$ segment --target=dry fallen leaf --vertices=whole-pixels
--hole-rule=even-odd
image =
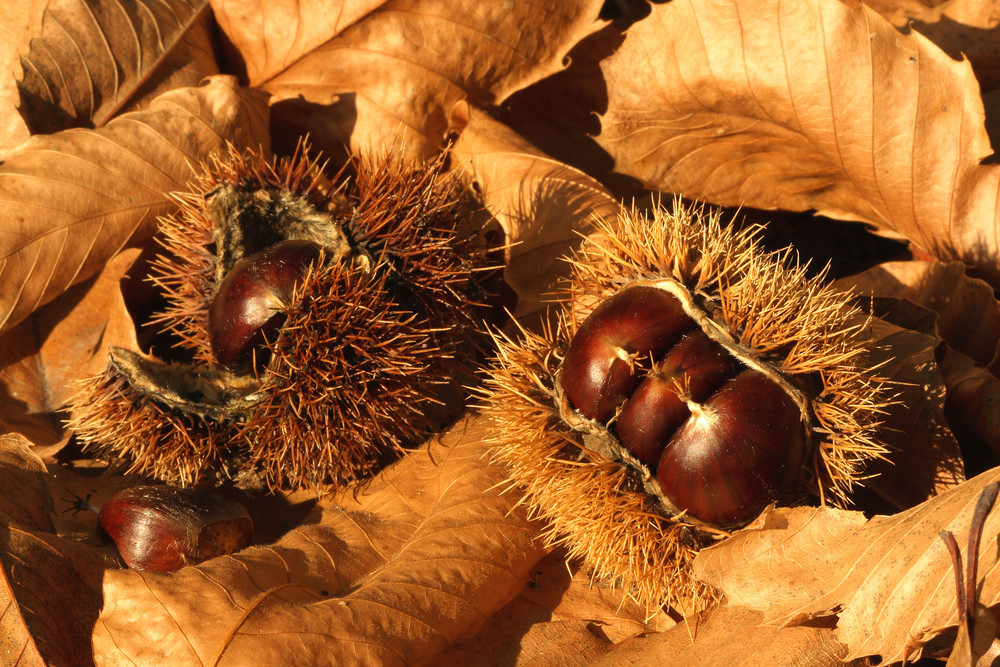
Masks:
[[[47,136],[37,135],[6,155],[0,169],[0,278],[0,330],[6,330],[74,284],[90,276],[127,244],[144,243],[153,233],[157,216],[175,208],[167,196],[193,176],[192,168],[230,141],[240,146],[266,143],[265,114],[259,93],[237,90],[231,77],[219,77],[198,88],[181,88],[164,94],[143,111],[122,115],[97,130],[70,130]]]
[[[257,547],[169,575],[144,574],[107,565],[111,548],[94,544],[95,515],[66,513],[89,497],[97,504],[134,479],[94,475],[64,431],[58,409],[72,379],[103,365],[106,345],[136,340],[117,281],[140,245],[148,258],[155,218],[173,208],[166,195],[183,187],[196,163],[221,147],[293,146],[305,130],[328,156],[391,145],[404,154],[442,158],[477,191],[507,243],[504,274],[519,298],[515,315],[531,324],[566,267],[561,258],[598,217],[615,218],[618,197],[673,192],[734,204],[804,210],[870,223],[997,281],[1000,276],[995,207],[999,166],[979,163],[990,151],[983,110],[1000,99],[979,92],[997,84],[995,7],[985,0],[881,0],[872,4],[889,19],[935,21],[897,30],[869,8],[836,0],[692,2],[559,0],[464,3],[453,0],[273,0],[167,0],[149,5],[112,0],[50,0],[43,23],[38,2],[22,15],[0,8],[6,57],[25,97],[21,110],[35,134],[0,162],[0,254],[4,279],[0,295],[0,426],[30,437],[0,436],[0,538],[3,651],[25,664],[170,663],[589,664],[772,664],[797,660],[820,664],[878,653],[886,661],[946,630],[957,619],[951,566],[936,530],[968,531],[967,503],[980,479],[957,487],[965,463],[940,416],[946,388],[951,429],[996,441],[998,306],[990,288],[966,277],[959,264],[887,264],[854,281],[872,286],[874,309],[892,309],[898,329],[876,333],[895,353],[882,369],[899,380],[908,411],[887,416],[901,457],[869,487],[899,506],[922,503],[906,513],[872,519],[833,509],[784,509],[702,555],[699,568],[725,586],[732,604],[705,617],[644,619],[619,593],[591,583],[588,569],[534,543],[537,527],[516,511],[517,492],[498,493],[504,473],[483,460],[482,427],[474,416],[362,485],[323,499],[286,494],[248,495],[258,530]],[[9,96],[0,96],[0,145],[4,150],[26,132]],[[982,550],[981,602],[996,605],[999,593],[992,548]],[[137,322],[153,307],[141,299],[127,301]]]
[[[235,23],[224,10],[223,28],[249,30],[251,38],[232,38],[247,62],[253,84],[274,95],[275,115],[292,124],[297,133],[310,132],[317,146],[328,152],[348,140],[353,150],[396,146],[412,155],[428,158],[441,148],[447,126],[446,114],[454,103],[465,98],[478,105],[498,105],[510,94],[564,67],[564,56],[578,40],[602,26],[596,19],[601,3],[596,0],[494,3],[469,3],[451,0],[396,0],[374,8],[363,17],[353,9],[344,22],[324,20],[322,32],[330,33],[328,40],[304,54],[295,44],[285,46],[281,64],[261,63],[251,48],[262,39],[270,44],[268,13],[252,14]],[[323,39],[321,34],[304,27],[309,44]],[[290,28],[301,24],[293,15]]]
[[[864,221],[904,236],[942,259],[959,259],[973,265],[993,283],[1000,281],[1000,237],[996,233],[1000,166],[979,164],[991,152],[978,85],[968,64],[954,61],[919,34],[903,35],[870,9],[821,0],[789,4],[743,0],[709,4],[685,1],[653,6],[651,15],[630,29],[621,48],[602,63],[609,101],[597,142],[615,158],[615,170],[638,178],[649,187],[726,205],[815,211],[829,217]]]
[[[916,659],[927,641],[959,623],[951,559],[937,532],[944,530],[952,532],[960,544],[966,544],[973,511],[983,487],[1000,479],[1000,470],[993,469],[913,508],[892,516],[877,516],[867,521],[862,513],[828,508],[783,508],[766,512],[755,524],[700,554],[694,563],[696,576],[724,591],[730,604],[761,611],[767,624],[797,625],[812,619],[837,616],[835,636],[849,648],[845,659],[881,655],[881,664]],[[978,563],[980,576],[979,601],[988,607],[1000,603],[1000,562],[993,547],[981,550]],[[1000,512],[993,511],[987,520],[983,534],[990,536],[1000,534]]]
[[[320,523],[299,527],[277,542],[166,575],[119,571],[105,573],[104,607],[93,633],[97,661],[148,663],[168,659],[175,664],[291,664],[303,658],[323,664],[431,664],[451,646],[474,634],[490,616],[517,596],[543,552],[534,542],[535,528],[514,509],[516,494],[501,495],[495,488],[503,471],[483,461],[482,423],[472,418],[385,471],[352,499],[350,490],[338,499],[341,507],[331,504]]]
[[[504,277],[519,298],[514,317],[523,322],[530,322],[544,311],[546,297],[557,285],[558,279],[566,275],[569,266],[561,259],[580,243],[585,233],[592,230],[594,219],[615,220],[621,207],[603,186],[582,172],[549,157],[511,130],[479,110],[459,101],[451,111],[449,124],[460,135],[451,151],[455,168],[479,193],[486,207],[501,223],[509,246]]]
[[[100,577],[104,558],[92,548],[73,540],[62,539],[52,534],[50,516],[38,514],[51,509],[45,465],[30,451],[30,442],[18,436],[0,437],[0,469],[8,494],[0,510],[0,561],[3,567],[4,585],[0,587],[0,598],[6,597],[5,612],[0,619],[0,636],[4,637],[5,655],[22,655],[26,664],[87,665],[93,661],[87,636],[100,608]],[[45,662],[34,663],[36,655]]]
[[[622,642],[640,634],[665,629],[676,624],[664,614],[646,622],[644,610],[625,598],[620,591],[613,591],[593,581],[586,569],[577,564],[567,564],[565,552],[557,549],[536,565],[529,581],[519,597],[498,611],[472,640],[455,647],[442,656],[439,665],[469,666],[487,663],[517,667],[590,664]]]
[[[842,283],[853,287],[858,294],[907,299],[936,313],[936,334],[953,348],[971,357],[981,364],[986,365],[994,361],[1000,336],[1000,309],[991,287],[984,282],[966,275],[964,266],[956,261],[948,263],[907,261],[884,263],[849,278]]]
[[[845,648],[837,642],[831,629],[802,627],[782,628],[764,625],[761,613],[737,607],[725,606],[702,618],[689,619],[666,632],[641,636],[624,642],[599,660],[592,663],[595,667],[617,667],[656,664],[662,667],[684,667],[692,665],[725,665],[729,667],[769,667],[775,665],[809,665],[813,667],[843,667]]]
[[[22,58],[23,77],[19,83],[21,98],[20,111],[32,134],[54,132],[72,127],[100,127],[143,95],[185,85],[192,85],[203,76],[217,73],[210,47],[201,49],[194,75],[179,80],[176,76],[195,60],[190,54],[176,54],[185,47],[184,39],[189,31],[201,33],[203,45],[207,39],[206,0],[178,0],[168,3],[133,4],[118,1],[96,2],[89,0],[52,0],[46,8],[41,33],[31,41],[29,53]],[[158,86],[162,77],[168,77],[162,88]]]

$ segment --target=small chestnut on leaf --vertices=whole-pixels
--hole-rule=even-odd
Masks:
[[[269,338],[277,334],[284,320],[284,310],[289,303],[295,288],[299,284],[309,268],[317,263],[323,255],[322,249],[318,244],[304,240],[285,240],[239,260],[220,283],[208,313],[209,342],[216,361],[223,366],[234,366],[251,357],[255,351],[262,349]]]
[[[233,553],[247,547],[252,539],[253,525],[247,510],[239,503],[217,495],[196,490],[167,486],[136,486],[118,493],[101,506],[97,517],[102,531],[113,541],[126,564],[132,569],[159,572],[169,572],[216,557]]]

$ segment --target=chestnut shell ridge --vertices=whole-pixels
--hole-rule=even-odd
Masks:
[[[662,493],[676,511],[712,525],[731,526],[749,522],[768,504],[777,500],[794,479],[805,458],[808,439],[801,409],[785,388],[759,370],[748,368],[698,327],[675,296],[665,290],[650,286],[631,286],[603,301],[581,324],[569,346],[561,368],[561,385],[570,403],[586,417],[599,422],[617,436],[619,443],[650,468]]]

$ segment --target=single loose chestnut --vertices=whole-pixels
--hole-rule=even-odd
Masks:
[[[115,495],[100,508],[98,518],[101,529],[114,542],[126,564],[132,569],[159,572],[171,572],[182,567],[241,550],[251,544],[253,523],[246,509],[239,503],[217,495],[196,490],[167,486],[138,486],[129,488]]]

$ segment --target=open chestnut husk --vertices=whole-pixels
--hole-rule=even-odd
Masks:
[[[166,302],[148,325],[169,336],[172,345],[148,352],[112,347],[106,372],[84,381],[71,403],[70,427],[86,450],[127,470],[181,486],[232,480],[249,487],[318,489],[357,481],[446,425],[467,398],[463,383],[480,353],[483,319],[493,282],[477,202],[457,178],[443,172],[443,158],[426,164],[406,164],[386,154],[361,158],[331,176],[303,144],[293,156],[277,159],[252,151],[222,155],[206,166],[188,193],[175,194],[180,212],[159,221],[162,252],[152,264],[151,278]]]
[[[717,211],[678,206],[672,211],[657,207],[649,217],[625,210],[615,222],[603,222],[575,255],[554,323],[538,333],[522,330],[518,338],[497,335],[498,359],[485,373],[481,408],[494,425],[492,457],[507,468],[510,485],[522,492],[529,511],[547,522],[546,540],[589,564],[598,578],[619,586],[649,610],[673,605],[691,611],[711,603],[716,593],[689,576],[689,564],[699,550],[755,519],[769,504],[847,503],[869,460],[887,455],[877,436],[882,413],[892,402],[887,381],[870,367],[870,317],[854,305],[850,296],[836,291],[782,254],[761,250],[753,229],[737,231],[721,226]]]

